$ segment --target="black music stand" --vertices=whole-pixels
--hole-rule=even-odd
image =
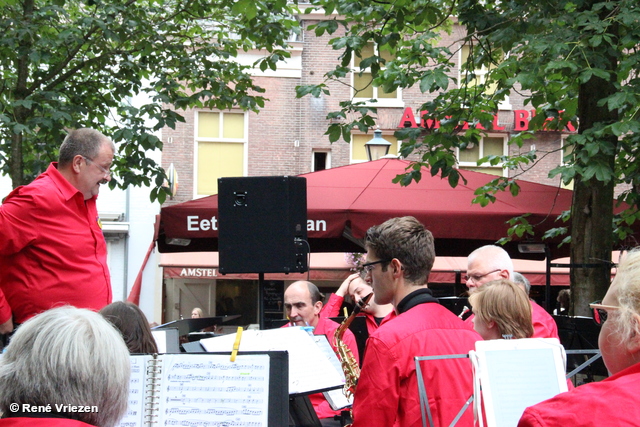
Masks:
[[[354,335],[357,343],[360,365],[361,368],[364,358],[366,342],[369,336],[365,316],[356,316],[349,325],[349,329]],[[333,317],[329,319],[341,324],[345,319],[345,317]]]
[[[552,315],[556,322],[561,343],[567,351],[567,370],[569,371],[581,365],[588,358],[584,355],[580,354],[571,354],[570,350],[581,350],[598,349],[598,338],[600,327],[593,322],[592,318],[588,317],[578,316],[573,317]],[[593,375],[608,377],[608,372],[602,359],[595,361],[586,368],[582,372],[586,377],[587,382],[594,382]]]
[[[159,330],[171,328],[177,328],[179,336],[183,336],[192,332],[196,332],[208,327],[213,327],[240,317],[242,315],[230,315],[228,316],[219,316],[199,318],[191,318],[172,321],[152,328],[152,330]]]

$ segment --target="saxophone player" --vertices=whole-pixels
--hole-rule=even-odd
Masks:
[[[426,285],[435,259],[434,241],[431,232],[412,216],[391,219],[368,230],[365,237],[366,262],[363,266],[367,274],[365,280],[373,286],[375,303],[393,304],[397,317],[384,323],[368,338],[366,353],[354,397],[353,410],[353,427],[414,427],[423,426],[414,358],[418,356],[435,356],[467,353],[475,347],[475,342],[481,339],[477,333],[467,328],[462,320],[438,303]],[[429,405],[435,426],[449,426],[472,393],[472,374],[468,360],[450,359],[421,364],[429,397]],[[467,409],[457,425],[462,426],[473,426],[473,412]]]
[[[289,321],[284,327],[295,326],[301,326],[314,327],[313,335],[326,335],[333,350],[337,353],[334,335],[340,324],[326,318],[321,318],[319,314],[323,306],[324,296],[313,283],[306,281],[295,281],[285,290],[284,297],[285,312]],[[334,415],[340,415],[340,411],[333,411],[321,392],[308,396],[318,417],[324,425],[331,425]],[[347,330],[342,339],[358,362],[359,362],[358,350],[355,337],[351,331]]]

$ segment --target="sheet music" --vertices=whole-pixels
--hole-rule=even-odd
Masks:
[[[342,368],[340,360],[329,343],[328,338],[324,335],[315,335],[312,337],[321,350],[323,355],[326,357],[338,372],[342,380],[343,386],[346,381],[343,369]],[[343,387],[341,388],[323,392],[323,393],[333,410],[338,410],[352,405],[353,396],[349,400],[344,394]]]
[[[525,408],[552,397],[568,389],[564,377],[564,367],[563,350],[556,339],[521,339],[519,340],[498,340],[478,342],[476,346],[483,395],[488,426],[506,427],[516,426]]]
[[[289,394],[305,393],[325,389],[342,387],[344,380],[330,362],[322,353],[312,337],[300,327],[289,327],[265,330],[248,330],[243,332],[239,351],[271,351],[284,350],[289,352]],[[235,333],[223,336],[204,339],[199,341],[208,352],[231,352],[235,339]]]
[[[161,398],[159,402],[158,425],[163,426],[194,425],[202,427],[228,425],[250,427],[268,427],[269,367],[269,355],[247,355],[237,356],[235,362],[231,362],[229,355],[213,355],[181,354],[179,355],[163,355],[158,358],[162,360]]]
[[[145,374],[146,365],[148,360],[152,359],[152,355],[130,355],[131,369],[131,374],[129,386],[129,398],[127,411],[125,415],[117,426],[120,427],[133,427],[142,426],[144,421]]]

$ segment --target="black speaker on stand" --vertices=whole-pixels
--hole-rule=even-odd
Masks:
[[[263,309],[264,273],[276,273],[307,272],[308,266],[306,178],[289,176],[271,176],[269,177],[248,177],[218,178],[218,209],[219,231],[218,243],[219,253],[219,270],[220,274],[239,273],[259,273],[260,286],[260,324],[263,329]]]

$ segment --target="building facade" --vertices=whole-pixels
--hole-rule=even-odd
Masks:
[[[217,177],[294,175],[367,161],[364,144],[373,137],[373,128],[367,133],[354,132],[349,143],[342,140],[331,144],[326,133],[329,123],[327,113],[339,110],[339,102],[355,97],[352,87],[367,87],[367,74],[351,73],[343,84],[330,83],[330,96],[296,98],[295,86],[322,83],[325,74],[334,68],[340,54],[327,43],[336,35],[317,36],[308,27],[325,18],[322,14],[300,15],[302,34],[291,42],[291,58],[275,72],[254,70],[255,81],[266,90],[265,96],[269,100],[260,112],[196,110],[181,111],[187,122],[177,124],[175,129],[163,128],[162,137],[164,143],[162,166],[166,169],[172,165],[178,176],[178,188],[174,198],[165,204],[173,204],[217,193]],[[569,129],[565,132],[541,132],[524,147],[509,146],[510,135],[526,129],[533,113],[523,103],[522,95],[514,94],[502,104],[494,119],[494,126],[480,144],[458,153],[459,167],[495,174],[518,173],[520,178],[550,185],[560,185],[559,178],[550,179],[547,172],[561,164],[563,139],[576,129]],[[190,262],[170,254],[163,254],[159,263],[164,269],[165,320],[172,320],[181,315],[186,316],[194,305],[206,305],[205,312],[210,315],[227,314],[221,301],[231,298],[258,298],[255,278],[234,279],[216,276],[216,260]],[[398,155],[400,143],[393,135],[398,128],[421,126],[421,113],[417,110],[430,96],[415,88],[385,93],[380,88],[370,87],[361,100],[376,98],[376,124],[385,140],[391,142],[390,154]],[[538,163],[528,171],[505,171],[499,166],[477,165],[476,160],[490,154],[501,155],[515,155],[520,150],[527,152],[533,150],[540,153]],[[457,25],[450,35],[443,35],[442,43],[455,46],[465,32]],[[317,283],[324,291],[335,289],[342,280],[334,278]],[[196,268],[210,269],[206,277],[180,276],[177,272],[197,272]],[[260,56],[258,51],[239,58],[243,63],[250,64]],[[466,52],[464,46],[458,45],[456,56],[458,65],[464,61]],[[458,80],[459,67],[455,67],[452,77]],[[279,277],[285,284],[293,280]],[[247,323],[255,323],[255,319],[247,317]],[[346,277],[348,268],[342,273]]]

